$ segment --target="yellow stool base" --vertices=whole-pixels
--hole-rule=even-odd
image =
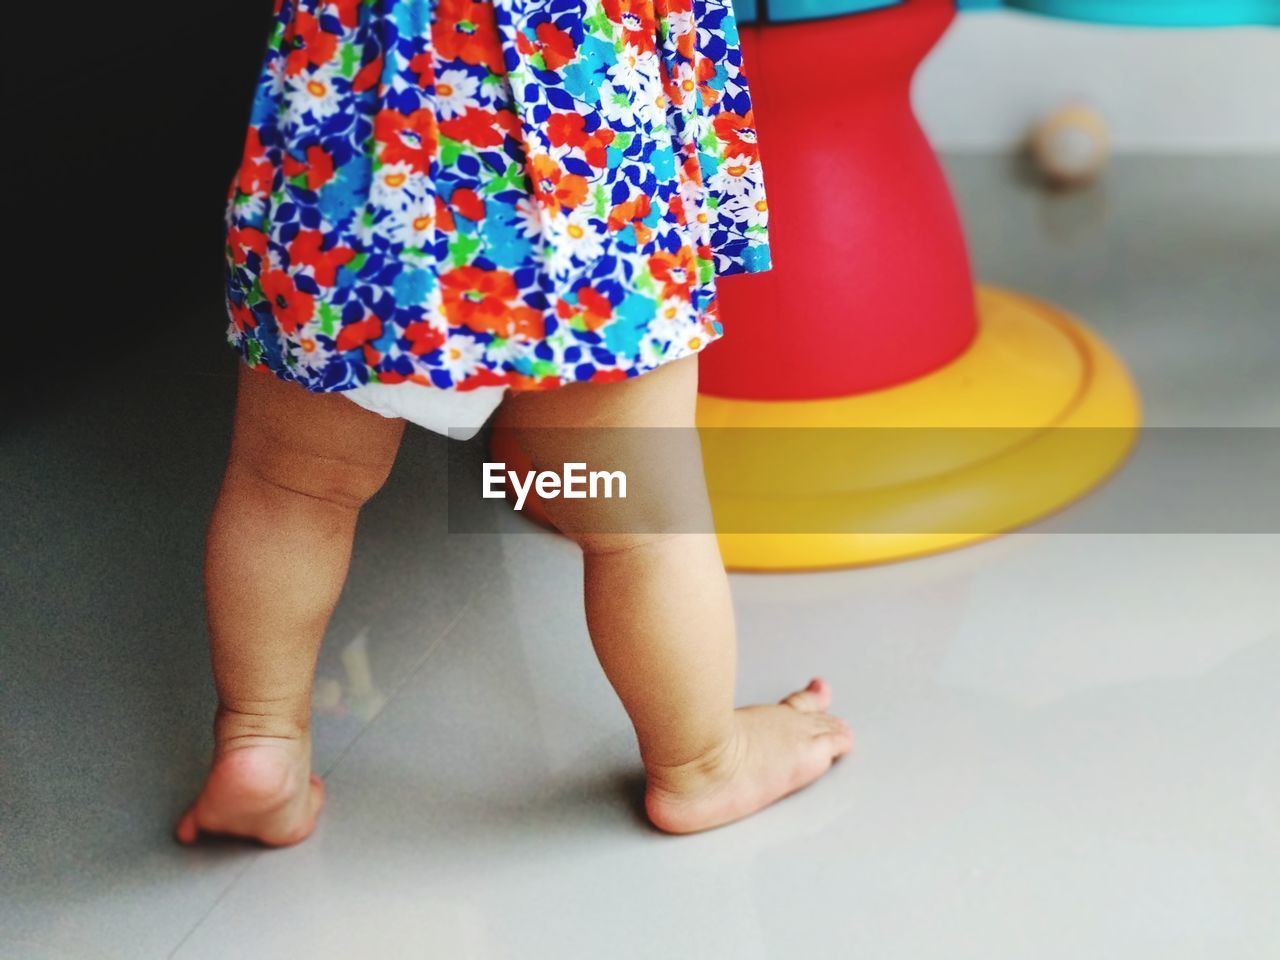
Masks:
[[[1010,291],[981,287],[978,292],[979,331],[968,351],[943,368],[908,384],[847,398],[810,401],[747,401],[700,395],[698,413],[713,509],[719,530],[813,530],[846,532],[721,533],[719,539],[726,566],[738,570],[781,571],[857,566],[900,560],[976,543],[1049,515],[1094,488],[1120,465],[1134,444],[1141,416],[1139,399],[1127,370],[1101,339],[1057,307]],[[831,428],[830,454],[818,463],[762,451],[750,433],[734,444],[731,428]],[[784,429],[755,435],[787,442]],[[865,530],[932,530],[953,532],[869,533]],[[938,436],[957,439],[941,451]]]

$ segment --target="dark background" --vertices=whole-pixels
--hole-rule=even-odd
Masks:
[[[221,207],[241,150],[253,86],[270,27],[271,0],[77,2],[23,3],[6,12],[5,143],[5,221],[9,226],[6,281],[11,294],[4,324],[10,385],[47,383],[120,362],[131,353],[164,349],[165,342],[222,337],[221,326],[209,331],[210,304],[221,300]]]

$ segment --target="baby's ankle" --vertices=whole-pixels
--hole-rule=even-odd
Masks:
[[[648,790],[670,796],[679,796],[699,793],[716,784],[730,780],[741,764],[745,744],[735,715],[734,722],[727,727],[726,732],[693,757],[673,763],[660,763],[645,759]]]
[[[215,717],[215,741],[220,750],[253,745],[259,743],[301,742],[309,739],[309,714],[287,709],[283,704],[264,702],[236,702],[220,701]]]
[[[199,797],[178,823],[176,834],[181,843],[194,843],[202,833],[223,834],[256,839],[270,846],[288,845],[304,839],[313,829],[324,795],[319,778],[311,774],[311,744],[306,725],[295,715],[263,709],[245,703],[221,703],[215,719],[216,747],[212,767]]]

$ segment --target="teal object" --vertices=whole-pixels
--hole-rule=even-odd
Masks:
[[[960,10],[1005,8],[1063,18],[1114,24],[1178,27],[1198,27],[1244,25],[1280,25],[1280,0],[956,0]]]
[[[792,22],[855,14],[901,5],[906,0],[733,0],[735,16],[739,23]]]
[[[1171,27],[1205,27],[1243,25],[1280,25],[1280,0],[955,0],[959,10],[1009,9],[1055,17],[1108,24]],[[907,0],[732,0],[739,23],[792,22],[855,14],[902,5]]]

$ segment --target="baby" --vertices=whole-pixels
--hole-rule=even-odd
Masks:
[[[775,704],[734,709],[735,629],[728,583],[714,534],[695,443],[676,477],[649,468],[638,438],[668,428],[674,445],[693,437],[698,353],[722,334],[716,314],[715,276],[767,269],[769,263],[758,150],[732,11],[726,0],[582,0],[577,4],[472,0],[400,0],[395,5],[336,0],[279,0],[244,153],[227,208],[229,337],[243,357],[230,458],[208,531],[205,582],[218,705],[212,770],[176,832],[188,844],[204,831],[286,846],[309,836],[323,803],[323,787],[310,768],[310,697],[317,650],[344,583],[359,511],[389,475],[406,421],[474,427],[501,401],[504,425],[538,468],[585,461],[625,471],[646,523],[617,523],[618,499],[547,500],[547,515],[583,550],[586,621],[597,656],[633,723],[647,779],[645,805],[653,825],[672,834],[699,831],[739,819],[814,781],[853,746],[849,727],[828,712],[831,690],[819,678]]]

